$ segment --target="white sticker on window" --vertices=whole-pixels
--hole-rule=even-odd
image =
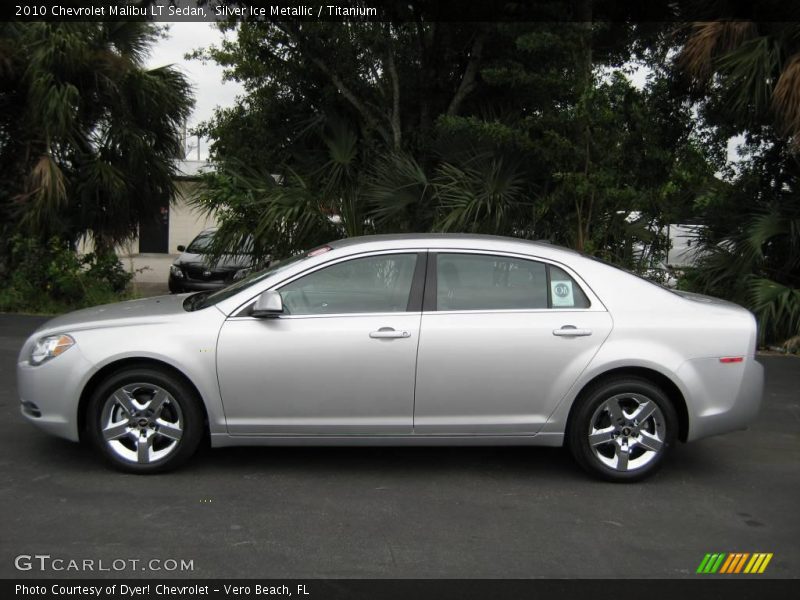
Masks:
[[[574,307],[573,282],[569,280],[565,281],[551,280],[551,287],[552,307]]]

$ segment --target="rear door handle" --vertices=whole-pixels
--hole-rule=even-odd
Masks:
[[[410,336],[410,332],[404,330],[398,331],[390,327],[383,327],[375,331],[370,332],[369,337],[376,339],[407,338],[411,337]]]
[[[563,325],[560,329],[556,329],[552,332],[554,336],[567,337],[577,337],[588,336],[592,335],[592,330],[588,329],[579,329],[574,326],[570,325]]]

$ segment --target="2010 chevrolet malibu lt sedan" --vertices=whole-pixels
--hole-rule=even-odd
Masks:
[[[48,432],[75,441],[87,438],[112,465],[130,472],[149,473],[173,468],[190,457],[206,435],[212,446],[250,445],[485,444],[567,446],[579,464],[597,476],[614,481],[637,480],[654,472],[676,441],[689,441],[744,428],[757,414],[762,396],[763,370],[755,359],[756,325],[753,315],[739,306],[713,298],[669,290],[578,253],[551,245],[501,237],[454,235],[369,236],[342,240],[281,262],[220,291],[143,299],[77,311],[48,321],[25,342],[17,363],[22,415]]]

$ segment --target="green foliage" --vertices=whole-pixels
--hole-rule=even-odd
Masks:
[[[786,342],[800,333],[800,288],[794,288],[780,284],[772,280],[753,276],[749,278],[749,287],[750,303],[754,312],[758,317],[762,340],[773,340]]]
[[[243,165],[229,166],[224,170],[205,175],[201,191],[189,201],[202,212],[216,216],[218,228],[210,254],[218,257],[224,254],[246,251],[261,259],[285,257],[341,236],[327,216],[318,194],[310,188],[307,180],[296,172],[287,171],[280,184],[272,174],[249,168]]]
[[[99,255],[92,253],[80,256],[69,245],[53,237],[45,245],[34,239],[17,236],[10,240],[10,252],[7,271],[0,285],[0,311],[54,314],[73,309],[114,302],[126,297],[125,291],[132,276],[126,272],[114,254]]]
[[[282,24],[250,24],[238,27],[236,39],[197,55],[218,60],[249,91],[242,105],[219,115],[203,129],[212,136],[220,177],[210,177],[198,205],[221,216],[220,250],[230,250],[253,233],[264,252],[304,248],[320,240],[310,233],[342,235],[403,231],[471,231],[549,239],[643,270],[665,255],[664,225],[689,213],[695,198],[708,187],[716,166],[699,141],[689,108],[671,93],[664,75],[640,91],[612,69],[602,77],[577,59],[586,54],[586,35],[602,37],[617,26],[596,26],[594,34],[583,25],[542,23],[474,25],[437,23],[419,27],[408,24],[380,25],[381,40],[376,39],[376,24],[355,24],[345,29],[326,24],[293,28]],[[607,39],[594,61],[613,65],[631,56],[630,30],[617,41]],[[479,47],[483,58],[475,74],[463,52]],[[302,223],[292,232],[287,231],[292,208],[303,207]],[[437,80],[419,78],[428,68],[449,71]],[[458,77],[471,83],[461,95]],[[432,43],[438,44],[439,55],[430,55]],[[318,30],[331,36],[310,36]]]
[[[700,214],[706,224],[702,236],[693,290],[730,299],[750,308],[759,318],[761,343],[780,343],[800,333],[800,218],[800,190],[796,189],[800,166],[786,143],[776,139],[753,139],[748,144],[752,156],[741,165],[739,172],[731,184],[721,188],[711,201],[704,203]]]
[[[705,23],[689,32],[671,23],[631,24],[602,18],[603,5],[580,0],[568,6],[585,17],[573,23],[539,20],[489,23],[443,23],[426,17],[430,5],[412,0],[407,5],[418,18],[391,23],[313,24],[255,23],[241,24],[221,47],[197,52],[196,56],[217,61],[246,88],[245,97],[238,107],[221,111],[201,129],[215,140],[212,153],[219,170],[197,202],[222,217],[220,252],[252,237],[262,253],[279,253],[308,248],[330,237],[386,232],[469,231],[547,239],[598,256],[648,276],[667,255],[666,226],[672,223],[704,223],[700,264],[684,273],[679,285],[738,301],[758,313],[764,340],[794,336],[798,264],[789,259],[800,255],[796,235],[796,166],[774,115],[781,113],[784,124],[794,122],[800,67],[795,24]],[[747,131],[750,156],[735,169],[727,163],[726,148],[729,137]],[[634,87],[622,72],[638,59],[652,71],[643,89]],[[704,87],[685,85],[684,65],[692,63],[710,83]],[[557,11],[566,7],[557,0],[536,9]]]
[[[800,25],[787,19],[770,18],[778,4],[761,13],[761,22],[739,20],[699,23],[694,25],[679,54],[675,66],[693,79],[694,87],[688,90],[698,106],[699,116],[717,136],[745,135],[744,154],[736,169],[726,170],[725,177],[696,206],[698,216],[704,225],[696,276],[686,284],[692,289],[730,299],[750,308],[758,317],[761,343],[779,343],[796,338],[800,332],[800,193],[797,186],[800,171],[797,153],[800,140]]]
[[[181,128],[193,105],[191,88],[185,77],[172,66],[146,70],[144,60],[161,33],[155,24],[140,21],[105,23],[94,22],[0,23],[0,47],[2,51],[0,77],[0,218],[5,230],[20,231],[44,240],[54,235],[73,242],[90,232],[97,246],[108,248],[135,235],[139,222],[152,216],[158,207],[171,200],[174,193],[175,159],[182,154]]]

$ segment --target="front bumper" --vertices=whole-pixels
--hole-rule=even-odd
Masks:
[[[233,282],[217,280],[213,281],[199,281],[185,278],[181,279],[170,276],[168,282],[169,291],[173,293],[178,293],[200,291],[215,291],[226,287]]]
[[[81,353],[80,348],[76,345],[57,357],[37,366],[31,365],[27,359],[29,348],[24,348],[17,365],[17,384],[21,407],[21,414],[30,422],[49,433],[73,441],[79,441],[78,409],[81,393],[92,372],[92,365]]]

